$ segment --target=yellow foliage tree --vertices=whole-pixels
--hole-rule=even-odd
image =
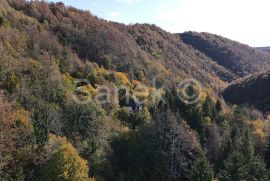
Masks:
[[[211,127],[212,123],[212,121],[210,117],[205,117],[203,121],[204,121],[204,125],[208,126],[206,127]]]
[[[259,119],[258,119],[254,121],[252,121],[252,124],[255,130],[254,133],[255,135],[258,139],[260,143],[263,143],[266,135],[265,132],[265,125],[263,121]]]
[[[33,130],[34,129],[32,124],[30,120],[30,113],[27,111],[23,109],[20,109],[15,112],[15,121],[16,127],[21,128],[19,129],[23,129],[21,130],[27,133],[24,134],[30,134]]]
[[[267,133],[266,128],[266,126],[265,121],[259,120],[261,119],[257,119],[251,122],[252,126],[253,124],[254,130],[253,135],[254,133],[255,137],[256,141],[257,139],[256,144],[256,149],[258,152],[262,152],[263,151],[266,139],[266,131]]]
[[[79,87],[77,91],[81,91],[79,92],[84,93],[87,95],[95,96],[97,94],[97,90],[90,85],[85,85],[87,86],[83,86]]]
[[[121,84],[126,85],[130,84],[129,83],[129,80],[125,74],[120,72],[117,72],[116,75],[117,79],[119,79],[121,83]]]
[[[252,121],[252,125],[256,128],[264,129],[265,125],[263,121],[259,119],[254,120],[256,121]]]
[[[65,88],[66,88],[68,92],[70,92],[74,91],[74,80],[72,76],[68,73],[67,73],[63,75],[62,76],[62,81],[64,82]]]
[[[264,131],[263,130],[258,128],[258,129],[255,130],[255,135],[258,137],[261,142],[263,142],[265,135]]]
[[[76,149],[69,143],[65,143],[54,153],[53,154],[51,158],[42,170],[40,176],[39,180],[44,181],[94,181],[94,179],[90,178],[88,175],[89,170],[87,161],[86,161],[80,157]]]

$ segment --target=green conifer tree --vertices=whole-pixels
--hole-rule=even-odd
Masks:
[[[234,151],[233,151],[224,162],[224,169],[220,171],[219,177],[220,181],[239,181],[246,180],[248,177],[248,163],[247,165],[246,160],[244,157],[240,152]]]
[[[212,168],[209,164],[208,161],[205,156],[199,156],[194,162],[192,167],[190,179],[193,181],[212,181],[214,178],[214,172]]]

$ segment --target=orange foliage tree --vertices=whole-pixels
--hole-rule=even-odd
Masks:
[[[13,125],[13,120],[12,105],[8,102],[4,96],[2,91],[0,91],[0,176],[1,178],[5,177],[4,173],[9,165],[11,164],[14,159],[13,155],[16,150],[14,149],[15,141],[13,138],[15,133],[16,133]]]

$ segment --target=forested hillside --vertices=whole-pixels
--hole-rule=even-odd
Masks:
[[[257,49],[269,52],[270,54],[270,47],[258,47]]]
[[[255,73],[259,71],[266,70],[270,68],[270,56],[267,52],[261,51],[258,49],[252,48],[246,45],[215,35],[207,33],[186,32],[180,35],[183,41],[198,50],[202,52],[219,64],[238,77],[243,77],[250,74]]]
[[[158,85],[166,83],[174,85],[176,81],[190,76],[195,77],[205,85],[213,87],[218,90],[226,85],[223,81],[231,81],[236,77],[227,70],[199,52],[183,43],[176,35],[168,33],[153,25],[141,25],[127,26],[120,24],[108,22],[101,20],[87,12],[80,11],[73,8],[66,8],[61,4],[51,4],[51,5],[39,3],[30,4],[16,1],[13,5],[15,9],[22,11],[27,15],[32,17],[46,25],[46,29],[56,35],[61,43],[69,46],[77,53],[80,58],[94,61],[107,68],[128,72],[130,77],[138,79],[144,79],[149,82],[155,77]]]
[[[244,105],[248,105],[253,106],[265,112],[269,112],[270,110],[270,71],[265,71],[267,72],[263,72],[252,75],[239,80],[230,85],[229,87],[225,89],[224,94],[224,98],[231,103],[235,104]]]
[[[160,181],[171,180],[212,181],[269,180],[270,157],[269,138],[269,119],[259,111],[246,107],[230,106],[222,99],[221,92],[227,85],[238,77],[255,71],[263,66],[267,68],[269,60],[265,53],[228,40],[222,45],[237,47],[233,55],[241,58],[233,60],[233,67],[247,64],[248,68],[239,73],[227,65],[221,64],[223,60],[187,43],[179,34],[171,34],[154,25],[138,24],[128,26],[100,19],[89,12],[67,7],[62,3],[49,3],[36,1],[14,0],[0,0],[0,180],[37,181],[125,181],[131,180]],[[258,57],[258,61],[253,64],[251,59],[245,57]],[[212,39],[205,42],[205,46],[211,43]],[[223,38],[210,34],[218,40]]]

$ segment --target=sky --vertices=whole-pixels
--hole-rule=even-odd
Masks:
[[[155,24],[167,31],[174,33],[179,33],[187,31],[207,32],[217,34],[240,42],[255,47],[270,46],[270,0],[63,0],[61,1],[67,5],[72,6],[80,9],[87,10],[101,18],[126,24],[145,23]],[[61,0],[51,0],[49,1],[57,2]]]

